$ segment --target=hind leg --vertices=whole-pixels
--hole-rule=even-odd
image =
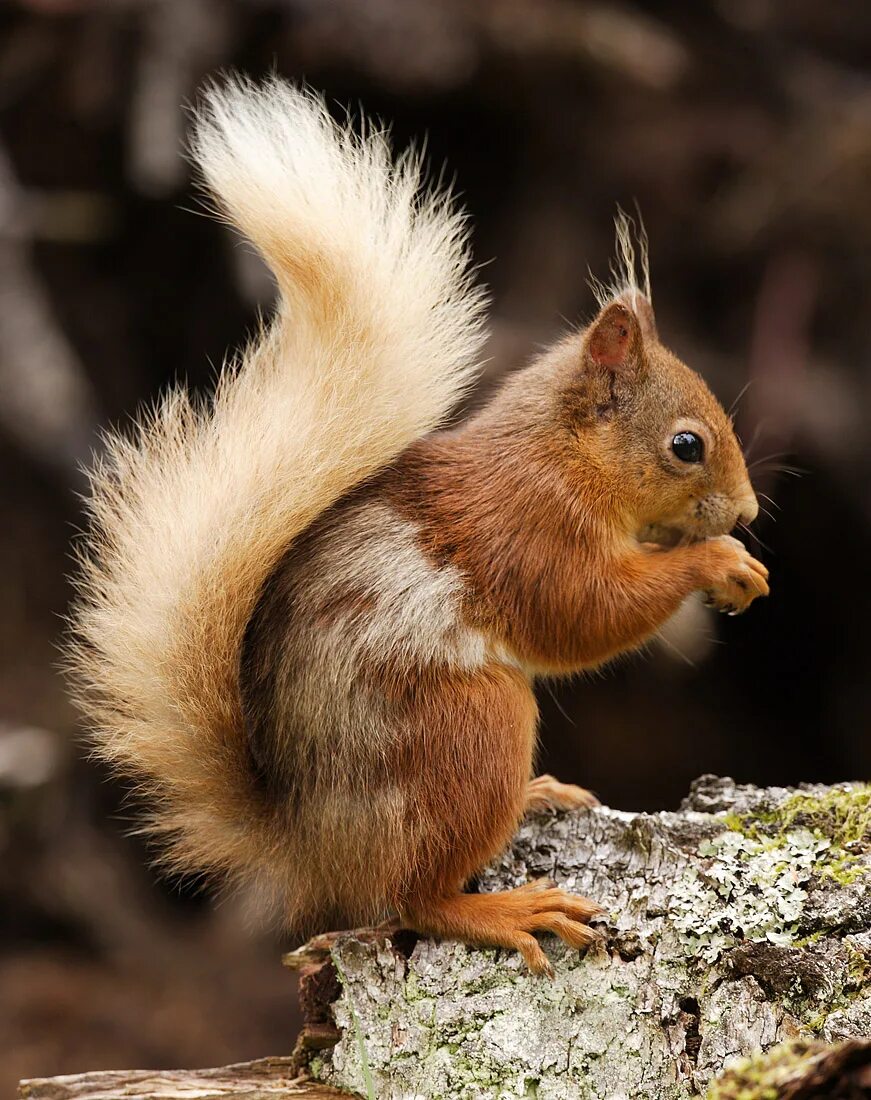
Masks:
[[[406,836],[417,839],[409,848],[409,873],[397,907],[405,926],[428,935],[458,939],[466,943],[519,950],[534,973],[550,973],[550,967],[534,933],[552,932],[574,947],[586,947],[598,937],[585,923],[600,910],[593,901],[566,893],[548,882],[536,882],[512,891],[493,894],[461,894],[464,883],[506,847],[528,803],[529,778],[537,715],[529,684],[518,672],[494,665],[475,673],[450,673],[428,683],[426,693],[417,692],[403,722],[406,751],[401,770],[408,777],[406,789],[409,812]],[[577,790],[547,778],[534,789],[538,797],[573,799]]]

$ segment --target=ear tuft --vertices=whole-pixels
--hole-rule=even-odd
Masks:
[[[586,339],[586,352],[593,363],[602,368],[617,372],[627,371],[640,352],[641,334],[638,320],[634,312],[621,302],[614,302],[602,311],[591,327]]]

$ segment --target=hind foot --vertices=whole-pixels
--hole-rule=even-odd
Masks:
[[[535,937],[536,932],[554,933],[572,948],[583,949],[600,939],[600,934],[588,926],[586,922],[605,911],[590,899],[564,892],[548,880],[541,879],[514,890],[491,894],[458,894],[452,897],[419,902],[404,914],[406,926],[422,933],[481,946],[494,946],[519,951],[532,973],[553,976],[553,969]]]
[[[589,808],[600,805],[599,800],[591,791],[571,784],[565,784],[546,774],[531,780],[527,786],[525,808],[526,813],[547,809],[569,810],[581,808]]]

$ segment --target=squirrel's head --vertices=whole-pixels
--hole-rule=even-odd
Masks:
[[[532,442],[528,455],[545,455],[546,465],[558,468],[570,498],[579,497],[582,512],[595,509],[639,540],[671,544],[729,533],[738,523],[750,524],[759,509],[731,419],[701,377],[661,344],[657,333],[646,268],[646,239],[640,235],[642,279],[636,277],[632,222],[622,213],[617,220],[618,257],[613,285],[593,284],[601,309],[588,327],[570,334],[507,383],[501,394],[475,420],[506,441],[516,438]],[[543,493],[548,471],[541,469]],[[523,477],[529,473],[521,460]]]
[[[581,337],[580,362],[564,395],[569,423],[574,417],[579,438],[597,436],[597,449],[620,482],[620,496],[627,506],[627,518],[641,539],[666,542],[728,533],[738,522],[751,523],[759,509],[732,421],[702,379],[659,342],[650,300],[635,287],[608,303]]]

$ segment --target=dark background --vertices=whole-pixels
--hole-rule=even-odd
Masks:
[[[331,98],[391,120],[398,145],[425,135],[433,165],[447,164],[475,220],[475,250],[495,299],[487,385],[594,308],[586,272],[607,275],[615,204],[639,204],[649,231],[655,304],[664,340],[707,378],[727,406],[741,394],[737,421],[768,511],[756,526],[772,576],[772,596],[735,621],[695,611],[665,644],[588,679],[543,690],[543,766],[627,809],[675,807],[694,775],[711,770],[761,784],[862,779],[869,776],[869,358],[871,354],[871,18],[866,0],[727,0],[633,5],[542,0],[33,1],[0,7],[0,967],[0,1092],[18,1077],[98,1068],[216,1063],[290,1050],[296,1027],[293,981],[277,964],[280,941],[246,928],[235,904],[217,906],[188,887],[155,883],[138,840],[126,838],[125,793],[75,748],[76,721],[54,663],[68,587],[68,542],[79,520],[77,466],[97,443],[99,425],[123,420],[175,378],[206,386],[227,350],[242,343],[272,291],[259,263],[223,227],[200,215],[181,150],[189,102],[205,75],[225,67],[304,78]]]

